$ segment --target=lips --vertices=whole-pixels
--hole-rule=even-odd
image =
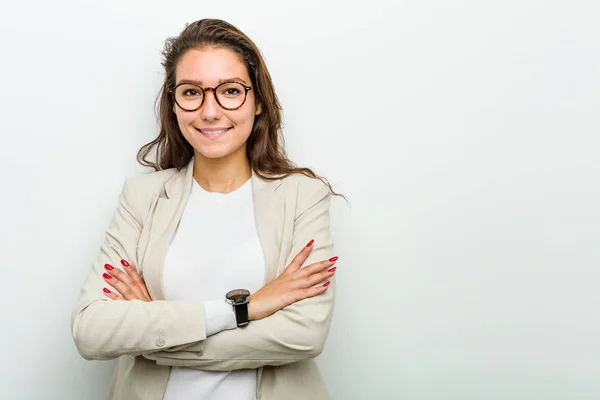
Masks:
[[[203,136],[210,137],[217,137],[224,134],[230,130],[231,129],[233,128],[229,127],[227,128],[212,128],[202,129],[196,128]]]

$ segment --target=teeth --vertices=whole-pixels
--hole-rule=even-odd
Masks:
[[[217,135],[222,133],[228,130],[229,129],[224,129],[222,130],[209,132],[205,131],[201,131],[203,134],[208,135]]]

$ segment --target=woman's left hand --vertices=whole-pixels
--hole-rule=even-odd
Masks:
[[[106,283],[114,288],[119,294],[115,293],[106,288],[103,289],[106,296],[114,300],[131,300],[136,299],[147,302],[153,301],[152,300],[148,292],[144,281],[133,266],[132,266],[125,260],[121,260],[121,264],[123,265],[125,272],[113,267],[109,264],[105,264],[106,273],[102,274]]]

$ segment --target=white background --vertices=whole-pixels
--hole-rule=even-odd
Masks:
[[[137,149],[157,134],[153,103],[162,79],[160,53],[165,37],[177,35],[186,23],[205,17],[225,18],[248,34],[263,52],[284,108],[285,132],[290,158],[329,178],[337,190],[351,197],[351,207],[339,199],[332,206],[332,221],[339,263],[336,311],[326,349],[319,361],[334,399],[468,400],[473,399],[600,399],[600,319],[598,314],[600,269],[600,170],[597,159],[600,148],[600,7],[596,1],[369,1],[350,6],[348,2],[255,2],[34,0],[27,2],[3,2],[0,9],[1,217],[1,399],[104,399],[114,362],[84,361],[77,353],[70,334],[70,316],[81,285],[98,252],[124,178],[145,171],[134,161]]]

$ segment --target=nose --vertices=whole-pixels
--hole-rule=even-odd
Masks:
[[[215,119],[219,119],[221,115],[221,110],[216,100],[215,94],[212,89],[207,89],[209,90],[205,90],[205,98],[203,103],[200,109],[200,114],[202,119],[207,120]]]

